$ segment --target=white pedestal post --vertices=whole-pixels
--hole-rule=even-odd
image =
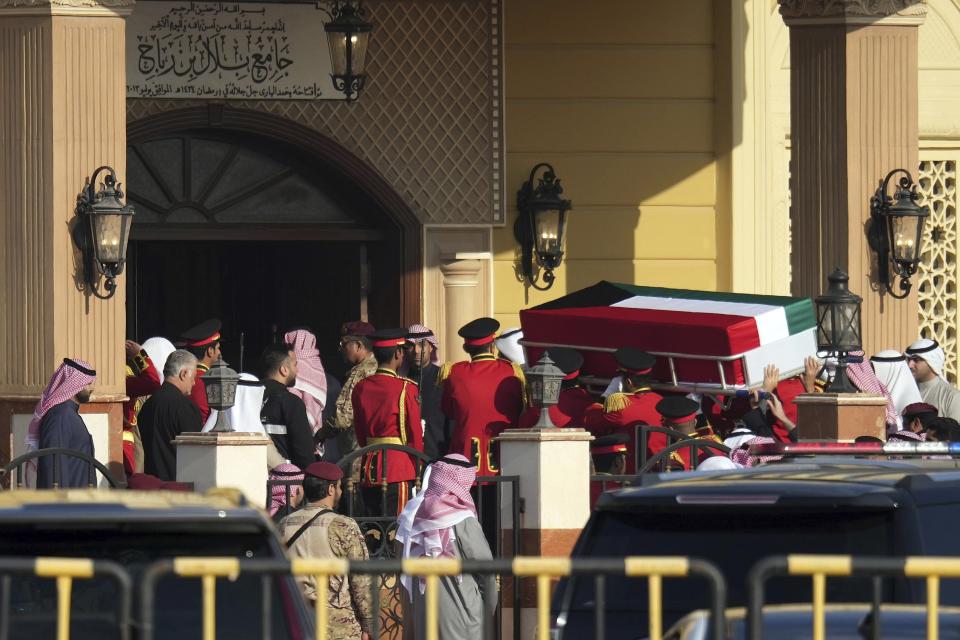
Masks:
[[[520,523],[512,522],[512,505],[508,492],[501,501],[502,547],[514,555],[537,556],[569,556],[579,535],[590,515],[590,462],[589,443],[594,437],[584,429],[563,428],[539,430],[507,430],[499,436],[501,475],[519,477],[519,494],[525,509]],[[536,585],[534,579],[524,579],[520,585],[522,639],[534,638],[536,629]],[[512,635],[514,609],[512,599],[503,600],[503,621],[505,638]],[[520,527],[520,548],[514,551],[510,543],[513,531],[509,527]]]
[[[214,487],[226,487],[239,489],[252,504],[264,508],[266,503],[266,485],[268,477],[267,456],[267,447],[272,441],[264,434],[238,432],[224,433],[183,433],[176,437],[177,455],[177,481],[194,483],[195,491],[202,492]]]

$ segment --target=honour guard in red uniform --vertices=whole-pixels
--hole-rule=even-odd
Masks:
[[[561,387],[558,404],[549,407],[549,415],[554,425],[558,427],[584,427],[584,416],[588,408],[594,404],[593,398],[586,389],[580,386],[580,370],[583,364],[583,356],[574,349],[562,347],[552,347],[546,351],[548,356],[565,375]],[[531,428],[538,422],[541,410],[537,407],[528,407],[517,424],[521,428]]]
[[[205,387],[202,377],[221,356],[221,332],[222,324],[219,319],[209,319],[183,332],[180,336],[177,346],[194,354],[198,358],[196,380],[190,394],[190,398],[201,412],[201,425],[205,423],[211,412],[207,402]]]
[[[655,407],[661,416],[662,426],[681,432],[688,438],[695,439],[705,439],[720,443],[722,442],[713,432],[710,426],[697,428],[697,419],[700,408],[699,403],[685,396],[669,396],[661,400]],[[691,470],[691,450],[687,448],[681,448],[671,454],[671,467],[684,470]],[[713,455],[711,451],[697,450],[698,463]]]
[[[143,459],[142,444],[138,450],[137,415],[142,397],[151,395],[160,388],[162,381],[158,370],[147,353],[134,341],[128,339],[124,345],[127,358],[125,383],[127,399],[123,404],[123,439],[122,446],[124,470],[128,476],[137,473],[142,473]]]
[[[618,372],[623,376],[623,391],[610,394],[602,405],[597,403],[587,410],[584,420],[586,427],[597,436],[602,436],[617,433],[625,433],[629,438],[626,465],[626,473],[630,474],[635,473],[636,447],[636,425],[641,424],[660,426],[661,418],[655,407],[663,397],[649,388],[649,377],[655,363],[655,358],[646,352],[630,347],[624,347],[613,353],[618,365]],[[666,435],[653,433],[648,440],[648,455],[654,455],[668,445]]]
[[[504,430],[515,426],[525,407],[525,381],[522,369],[517,365],[496,357],[493,343],[500,324],[493,318],[479,318],[463,326],[457,334],[464,339],[464,349],[471,357],[470,361],[444,364],[438,376],[442,387],[441,407],[446,418],[453,422],[451,441],[448,453],[460,453],[476,465],[478,475],[494,475],[499,472],[497,449],[494,439]]]
[[[407,446],[423,452],[423,434],[418,387],[416,383],[399,375],[398,370],[404,362],[406,348],[410,346],[405,329],[388,329],[373,333],[369,337],[378,368],[374,374],[357,382],[352,393],[352,403],[355,434],[360,447],[389,444]],[[361,491],[367,515],[398,515],[407,501],[412,483],[417,477],[417,461],[409,454],[395,450],[385,450],[386,458],[384,463],[383,451],[367,454],[362,462],[361,477]],[[384,492],[388,512],[383,514]],[[386,477],[382,475],[385,463]]]

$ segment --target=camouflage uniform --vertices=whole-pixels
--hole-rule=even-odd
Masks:
[[[370,633],[374,614],[370,589],[371,577],[365,575],[331,576],[328,580],[329,617],[328,640],[355,640],[360,638],[361,632]],[[355,561],[368,559],[368,551],[361,532],[356,522],[350,518],[331,511],[317,518],[295,542],[288,552],[291,558],[340,558]],[[320,511],[320,507],[308,506],[283,518],[279,525],[282,538],[287,540]],[[314,576],[300,576],[296,578],[305,597],[313,604],[316,600],[316,584]]]
[[[375,357],[370,353],[367,358],[351,369],[339,395],[336,401],[336,412],[334,418],[334,426],[338,431],[337,442],[341,456],[345,456],[358,448],[354,427],[354,421],[352,399],[352,393],[357,382],[374,374],[378,367]]]

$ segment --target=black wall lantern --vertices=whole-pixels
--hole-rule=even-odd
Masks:
[[[514,227],[515,236],[521,248],[521,264],[522,274],[530,286],[538,290],[548,290],[555,280],[553,272],[561,264],[564,252],[564,237],[567,213],[572,207],[571,201],[561,198],[563,190],[552,166],[546,163],[540,163],[533,168],[528,179],[518,192],[517,203],[519,214]],[[537,180],[537,174],[542,168],[543,174]]]
[[[76,213],[80,221],[74,231],[74,237],[83,258],[84,279],[96,297],[107,300],[114,295],[116,288],[115,280],[123,271],[134,212],[133,206],[123,202],[124,197],[114,169],[108,166],[98,167],[86,182],[83,190],[77,197]],[[108,172],[100,189],[96,191],[98,178],[103,171]],[[104,288],[105,294],[100,294],[99,285],[101,277],[105,278]]]
[[[332,68],[332,77],[335,88],[345,94],[348,103],[356,100],[365,83],[365,61],[370,35],[374,25],[362,19],[366,11],[359,2],[334,0],[331,7],[331,21],[324,25],[329,49]]]
[[[875,194],[871,199],[871,221],[868,233],[870,244],[878,256],[878,279],[890,295],[897,299],[907,298],[911,289],[910,278],[916,273],[920,259],[924,225],[929,213],[929,207],[917,205],[919,195],[910,173],[903,169],[895,169],[884,178]],[[898,173],[905,174],[900,179],[892,197],[887,194],[889,182]],[[890,274],[890,268],[900,280],[897,293],[893,289]]]
[[[830,393],[854,393],[859,391],[846,376],[847,358],[848,353],[862,350],[861,313],[862,298],[849,291],[847,273],[837,267],[828,277],[829,285],[827,291],[815,299],[817,310],[817,341],[819,350],[837,358],[838,365],[834,379],[826,391]]]

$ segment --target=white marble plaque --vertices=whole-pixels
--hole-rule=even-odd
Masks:
[[[344,98],[343,93],[335,90],[330,77],[331,67],[324,26],[330,15],[321,4],[278,4],[139,1],[126,24],[127,96],[131,98],[307,100]]]

